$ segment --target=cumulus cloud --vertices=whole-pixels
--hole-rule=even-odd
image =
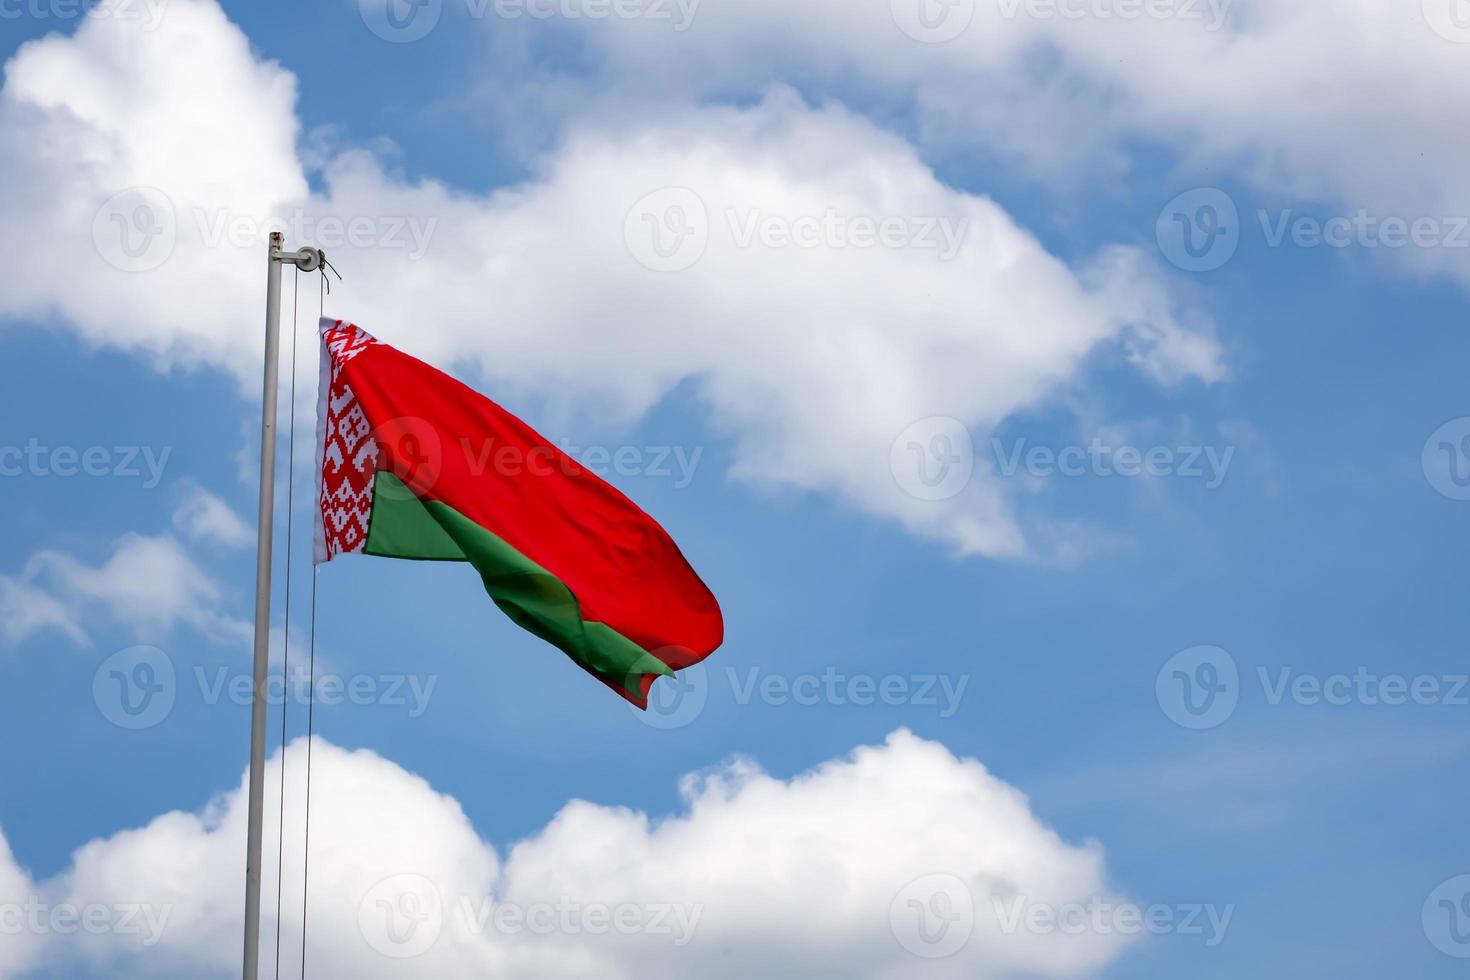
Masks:
[[[9,645],[15,645],[42,631],[54,629],[79,646],[86,646],[90,642],[67,606],[49,594],[16,577],[0,576],[0,634]]]
[[[12,910],[22,910],[36,893],[34,885],[25,871],[17,864],[5,835],[0,831],[0,933],[3,937],[5,956],[0,959],[0,980],[23,976],[38,962],[45,941],[44,936],[36,931],[20,927]]]
[[[1012,929],[996,910],[1017,897],[1044,908],[1107,899],[1106,869],[1097,845],[1070,846],[1037,820],[1024,797],[973,761],[956,758],[941,745],[902,732],[789,780],[775,779],[745,761],[686,778],[681,812],[662,821],[622,808],[572,801],[546,827],[501,855],[477,835],[457,802],[378,755],[315,741],[309,925],[311,976],[348,978],[447,977],[644,978],[794,976],[842,978],[968,977],[1022,972],[1062,977],[1088,975],[1122,954],[1128,939],[1113,932]],[[237,967],[244,828],[244,783],[200,813],[170,813],[142,828],[92,842],[75,854],[71,869],[42,887],[50,899],[83,906],[146,908],[136,932],[81,936],[46,947],[47,962],[61,966],[76,956],[124,977],[146,967],[150,976],[229,976]],[[288,750],[287,895],[298,895],[304,740]],[[301,930],[299,902],[287,900],[283,920],[286,949],[294,949]],[[920,930],[916,916],[942,910],[950,927]],[[280,754],[271,761],[265,784],[278,785]],[[274,861],[266,861],[266,891],[274,892]]]
[[[212,2],[171,3],[153,31],[141,20],[90,14],[72,37],[53,35],[25,44],[7,64],[0,100],[0,168],[11,177],[0,188],[0,215],[48,246],[19,251],[0,273],[1,306],[12,316],[40,318],[60,314],[88,341],[141,349],[168,363],[228,363],[242,374],[258,370],[259,329],[243,330],[259,308],[259,249],[235,249],[228,240],[214,251],[203,249],[193,218],[178,225],[176,215],[261,216],[306,193],[305,177],[295,163],[295,76],[253,56],[247,40]],[[222,268],[254,259],[257,275],[219,275]]]
[[[0,637],[12,645],[46,629],[55,629],[80,646],[91,644],[83,625],[88,618],[99,617],[128,626],[141,639],[155,639],[181,625],[191,626],[209,638],[228,641],[249,640],[251,627],[226,613],[224,587],[192,557],[184,543],[172,534],[146,535],[130,531],[112,543],[107,557],[95,565],[54,548],[33,553],[15,576],[0,576]],[[242,521],[212,494],[193,487],[174,516],[174,523],[195,539],[238,544],[251,538]]]
[[[232,623],[218,612],[222,596],[219,584],[193,560],[177,540],[167,535],[154,537],[130,532],[116,541],[108,558],[94,567],[63,552],[49,550],[38,552],[27,562],[23,578],[43,583],[48,591],[73,608],[95,608],[138,631],[169,630],[177,623],[191,624],[209,633],[226,627],[238,633],[245,627]]]
[[[245,547],[255,540],[254,530],[220,498],[199,486],[192,485],[187,488],[184,498],[174,514],[174,527],[191,540],[217,543],[232,547]]]
[[[911,112],[922,141],[931,148],[977,150],[1048,181],[1118,193],[1117,178],[1129,171],[1138,144],[1169,149],[1183,172],[1212,183],[1222,171],[1255,184],[1275,201],[1282,195],[1383,218],[1455,220],[1470,213],[1470,186],[1460,165],[1470,147],[1470,135],[1443,122],[1470,110],[1470,96],[1460,83],[1470,32],[1453,15],[1455,0],[1400,4],[1363,0],[1169,0],[1141,5],[1095,0],[900,0],[858,5],[840,0],[704,0],[688,30],[646,17],[566,18],[556,28],[581,40],[595,69],[573,80],[589,99],[612,89],[612,103],[639,113],[651,101],[757,92],[771,76],[791,79],[823,91],[835,88],[887,111]],[[1397,256],[1470,282],[1465,247],[1378,249],[1378,257]],[[509,23],[490,18],[495,36],[514,29],[534,38],[551,27],[522,17]]]
[[[262,237],[272,217],[332,252],[351,279],[335,311],[442,365],[472,364],[499,390],[529,391],[624,426],[687,381],[736,448],[735,476],[755,484],[822,492],[969,554],[1020,556],[1037,552],[1006,494],[983,466],[954,494],[915,493],[894,470],[894,442],[918,421],[945,416],[982,439],[993,425],[1078,381],[1090,356],[1116,349],[1159,381],[1221,378],[1220,352],[1205,323],[1176,307],[1149,261],[1133,249],[1111,248],[1070,268],[988,198],[947,187],[903,140],[838,107],[813,107],[783,88],[742,109],[710,106],[649,115],[630,125],[577,120],[524,183],[486,195],[467,195],[431,181],[404,183],[366,152],[346,152],[324,165],[322,193],[310,197],[296,156],[292,75],[252,57],[241,33],[206,0],[177,0],[155,30],[90,17],[75,36],[29,43],[10,63],[0,105],[0,149],[25,176],[0,203],[19,235],[42,227],[59,249],[8,270],[16,288],[0,290],[0,310],[21,316],[56,308],[87,337],[186,363],[213,362],[253,380]],[[924,450],[940,445],[922,431],[912,443]],[[78,269],[97,286],[78,290]]]

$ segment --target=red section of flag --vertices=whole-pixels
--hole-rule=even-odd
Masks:
[[[438,370],[387,345],[374,342],[345,347],[346,357],[334,357],[335,370],[358,403],[379,449],[378,464],[388,468],[422,499],[439,500],[488,530],[557,577],[573,592],[587,621],[605,624],[677,670],[702,660],[723,642],[723,624],[719,605],[665,530],[628,498],[494,402]]]

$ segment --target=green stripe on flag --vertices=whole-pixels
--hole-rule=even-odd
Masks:
[[[635,696],[640,696],[642,675],[675,676],[671,667],[605,624],[584,620],[578,599],[561,580],[491,532],[440,501],[418,499],[394,474],[381,470],[377,473],[365,552],[376,556],[418,560],[467,562],[477,569],[492,600],[518,625],[564,651],[585,668]]]

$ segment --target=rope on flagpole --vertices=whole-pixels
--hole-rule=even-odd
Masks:
[[[313,561],[312,572],[309,641],[309,662],[307,745],[303,871],[302,912],[301,980],[305,980],[307,956],[307,923],[309,896],[309,876],[312,752],[314,733],[314,701],[315,647],[317,608],[318,565]],[[330,291],[330,283],[325,268],[331,268],[324,258],[319,295],[319,319],[324,316],[325,297]]]
[[[275,939],[275,978],[280,980],[281,914],[282,907],[286,780],[286,758],[290,680],[289,669],[292,550],[294,523],[294,456],[296,409],[297,361],[299,311],[299,285],[300,267],[295,270],[293,292],[291,379],[288,412],[288,465],[286,558],[283,643],[280,777],[279,786],[277,893]]]

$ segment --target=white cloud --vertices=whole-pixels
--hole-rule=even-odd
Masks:
[[[1470,133],[1445,122],[1470,112],[1470,93],[1462,83],[1470,33],[1451,18],[1456,0],[1389,3],[1374,0],[1177,0],[1137,5],[1098,0],[960,0],[950,3],[920,0],[854,4],[841,0],[703,0],[692,28],[679,33],[648,19],[577,19],[562,21],[560,33],[575,32],[593,54],[570,63],[598,66],[579,81],[587,99],[611,91],[609,111],[646,113],[650,103],[757,92],[775,77],[840,91],[892,113],[912,109],[923,142],[941,152],[960,147],[1014,164],[1026,176],[1117,196],[1138,145],[1170,150],[1187,180],[1212,184],[1222,173],[1256,183],[1271,208],[1285,198],[1386,217],[1456,220],[1470,214],[1470,186],[1461,163],[1470,150]],[[1404,260],[1470,281],[1470,262],[1462,247],[1377,249],[1382,261]],[[542,38],[549,25],[525,20],[493,24],[497,45],[507,29]],[[501,85],[500,99],[516,98],[517,89]],[[1254,208],[1242,208],[1247,224],[1255,225]],[[931,33],[918,18],[922,7],[930,19]],[[1159,207],[1181,189],[1161,193]]]
[[[56,629],[78,646],[88,646],[90,642],[70,609],[54,597],[18,578],[0,575],[0,634],[8,644],[13,646],[44,630]]]
[[[16,576],[0,576],[0,638],[12,646],[45,629],[56,629],[81,647],[91,644],[82,623],[98,615],[127,626],[141,639],[157,640],[180,624],[190,626],[215,641],[249,641],[252,626],[226,614],[224,587],[192,557],[182,541],[172,534],[148,535],[131,532],[115,540],[106,559],[95,565],[55,549],[39,550],[28,559]],[[253,540],[251,529],[218,497],[191,483],[173,516],[174,526],[192,541],[241,546]]]
[[[0,104],[0,214],[16,231],[46,246],[16,250],[0,271],[0,310],[12,316],[38,318],[59,314],[90,342],[139,349],[166,363],[222,363],[242,377],[258,373],[261,248],[204,248],[193,216],[261,216],[308,192],[295,156],[295,76],[253,56],[247,40],[212,2],[170,2],[154,30],[144,20],[90,14],[72,37],[53,35],[25,44],[7,64]],[[106,204],[113,196],[141,187],[143,192]]]
[[[12,909],[22,910],[37,892],[26,872],[17,865],[5,835],[0,832],[0,935],[3,939],[5,954],[0,960],[0,980],[23,976],[39,959],[45,938],[32,930],[18,928]]]
[[[839,109],[815,110],[779,89],[754,108],[691,110],[632,133],[579,129],[536,181],[481,202],[430,185],[397,186],[364,156],[340,160],[326,175],[335,212],[413,214],[437,219],[430,260],[417,264],[382,249],[353,254],[353,305],[374,315],[369,328],[441,364],[473,357],[485,375],[511,386],[528,385],[613,416],[635,417],[689,376],[714,410],[714,424],[736,440],[736,476],[754,483],[825,491],[973,554],[1018,555],[1027,547],[1001,491],[982,473],[966,492],[947,502],[918,501],[903,490],[890,469],[890,447],[908,425],[935,414],[960,418],[981,434],[1017,409],[1035,405],[1075,378],[1088,355],[1120,342],[1147,372],[1161,377],[1220,376],[1219,351],[1209,335],[1184,328],[1139,253],[1115,248],[1075,274],[989,200],[944,187],[902,141]],[[672,256],[677,272],[654,271],[639,263],[660,264],[646,220],[677,220],[680,213],[710,229],[704,253]],[[855,226],[826,225],[829,214],[840,221],[893,220],[914,245],[865,247]],[[744,243],[764,222],[777,232],[815,233],[833,247]],[[663,246],[674,248],[676,229],[662,228]]]
[[[217,543],[233,547],[245,547],[256,539],[252,528],[220,498],[196,485],[191,485],[187,489],[183,500],[174,513],[174,526],[191,540]]]
[[[25,581],[39,583],[71,609],[98,609],[142,634],[171,630],[177,623],[187,623],[211,635],[223,631],[248,635],[248,628],[219,612],[222,594],[220,585],[190,557],[179,542],[168,535],[153,537],[130,532],[116,541],[107,559],[95,567],[54,549],[38,552],[28,560],[23,575]]]
[[[1116,933],[1006,930],[992,900],[1023,898],[1046,907],[1108,899],[1103,858],[1097,845],[1071,846],[1035,819],[1024,797],[973,761],[957,759],[941,746],[903,732],[787,781],[773,778],[744,762],[684,780],[684,812],[661,822],[630,810],[572,801],[540,832],[514,846],[504,860],[477,835],[457,802],[379,756],[315,742],[310,906],[311,976],[354,978],[445,976],[577,978],[802,976],[840,978],[968,977],[1022,972],[1058,976],[1087,976],[1121,954],[1128,940]],[[199,814],[175,813],[79,849],[69,872],[45,884],[45,895],[78,905],[142,906],[162,925],[161,935],[79,936],[47,947],[48,962],[60,965],[79,955],[125,976],[146,961],[150,975],[229,976],[237,967],[244,827],[243,785]],[[947,960],[918,957],[903,945],[929,951],[908,921],[914,880],[949,875],[974,901],[975,915],[953,924],[968,940]],[[286,895],[298,895],[304,741],[290,750]],[[285,901],[285,950],[294,951],[301,930],[298,901]],[[266,893],[274,894],[274,860],[266,861]],[[279,754],[268,768],[266,786],[277,786]],[[412,928],[407,914],[416,910],[428,915]]]
[[[748,109],[704,108],[657,114],[633,126],[578,123],[526,183],[484,197],[457,193],[432,182],[405,185],[366,153],[345,153],[326,166],[326,195],[307,201],[300,165],[288,150],[296,131],[291,75],[251,59],[244,37],[204,0],[179,0],[151,33],[117,20],[89,19],[77,36],[32,43],[12,61],[0,106],[0,152],[20,157],[27,180],[3,208],[19,235],[44,229],[61,251],[13,268],[17,289],[0,291],[8,313],[25,314],[55,305],[89,338],[190,362],[207,359],[253,380],[259,281],[258,247],[208,245],[221,228],[261,229],[268,214],[300,215],[320,245],[330,236],[355,240],[328,248],[351,278],[335,310],[436,363],[473,362],[502,390],[526,388],[625,424],[689,378],[713,410],[712,425],[736,442],[736,476],[755,483],[820,491],[968,553],[1015,557],[1035,550],[1000,487],[982,470],[964,493],[940,503],[917,500],[898,486],[888,460],[894,439],[916,420],[938,415],[957,417],[983,437],[998,421],[1076,381],[1088,356],[1115,344],[1157,378],[1221,377],[1219,351],[1207,330],[1185,327],[1151,267],[1138,252],[1112,248],[1073,271],[990,200],[944,186],[904,141],[841,109],[813,109],[783,89]],[[643,220],[664,220],[671,185],[692,190],[711,225],[708,249],[692,269],[657,273]],[[123,214],[104,206],[101,254],[120,266],[142,261],[116,249],[123,225],[176,222],[174,255],[153,271],[125,273],[104,264],[92,240],[92,212],[118,190],[134,185],[158,188],[170,199],[128,198]],[[801,233],[819,224],[822,248],[739,243],[764,220]],[[901,247],[872,245],[873,229],[895,223]],[[85,166],[46,156],[56,146]],[[629,214],[651,199],[657,213]],[[834,239],[827,215],[844,222]]]

